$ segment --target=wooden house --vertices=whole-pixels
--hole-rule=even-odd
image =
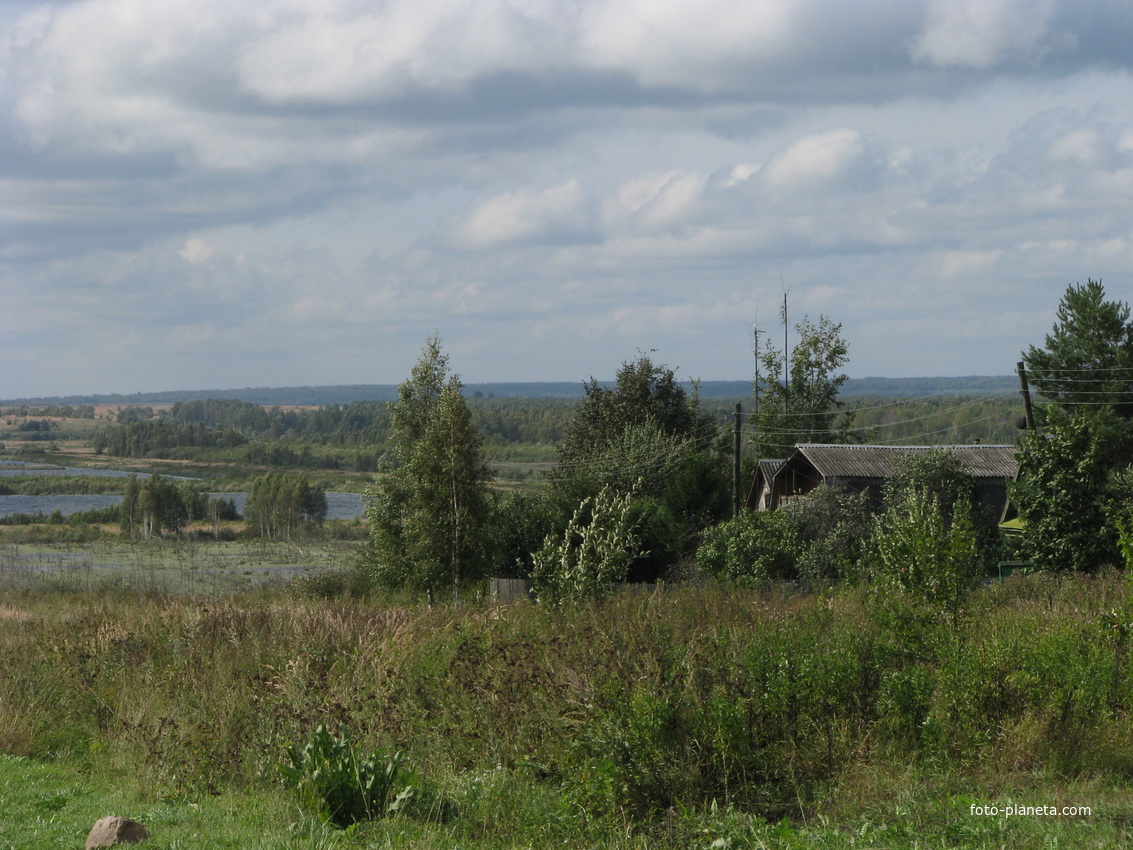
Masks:
[[[852,491],[868,490],[872,504],[880,505],[884,485],[896,472],[901,458],[934,450],[946,450],[955,454],[967,471],[977,481],[977,503],[981,510],[998,519],[1007,501],[1007,483],[1015,478],[1017,467],[1014,446],[977,444],[944,446],[894,446],[805,444],[798,446],[773,474],[765,501],[765,509],[773,509],[794,499],[802,498],[821,484]]]
[[[784,465],[784,459],[762,459],[757,461],[756,467],[746,500],[745,507],[750,510],[768,510],[771,506],[772,486],[775,474]]]

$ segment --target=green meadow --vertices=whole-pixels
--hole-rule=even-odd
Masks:
[[[959,616],[943,618],[913,598],[854,589],[812,594],[711,584],[620,593],[605,601],[554,608],[531,604],[438,606],[391,598],[353,598],[338,554],[325,552],[318,571],[301,577],[198,590],[149,579],[186,556],[171,544],[146,567],[124,563],[118,579],[26,570],[0,569],[0,805],[0,847],[79,847],[94,819],[109,814],[133,817],[152,829],[151,847],[700,847],[704,848],[885,847],[1118,847],[1127,844],[1133,818],[1133,684],[1128,655],[1133,632],[1133,590],[1123,576],[1020,576],[971,591]],[[401,751],[433,802],[340,830],[281,777],[287,745],[302,746],[319,725],[349,733],[359,751]],[[198,544],[197,567],[241,573],[239,547]]]

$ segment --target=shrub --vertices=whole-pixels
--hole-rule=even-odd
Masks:
[[[970,502],[963,496],[954,504],[951,526],[947,525],[940,503],[927,488],[910,488],[896,493],[876,522],[873,543],[873,578],[883,591],[897,589],[910,592],[926,601],[955,615],[978,574],[980,560]]]
[[[379,748],[366,758],[358,758],[347,732],[333,737],[325,726],[320,725],[304,749],[297,752],[291,745],[285,749],[290,763],[278,767],[285,779],[321,808],[330,821],[341,827],[363,820],[370,820],[397,812],[409,801],[414,791],[409,775],[402,766],[402,753],[398,752],[390,756]]]
[[[793,579],[797,577],[798,562],[803,550],[803,543],[795,516],[788,512],[780,510],[768,512],[745,511],[738,516],[705,531],[697,555],[697,562],[703,570],[717,578],[757,584],[776,579]]]
[[[539,597],[555,603],[601,598],[608,594],[616,584],[625,580],[631,563],[640,553],[640,536],[631,517],[633,505],[632,494],[618,495],[606,486],[597,496],[584,499],[575,512],[561,539],[549,536],[534,557],[532,580]]]

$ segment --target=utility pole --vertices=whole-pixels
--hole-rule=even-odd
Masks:
[[[733,516],[738,516],[742,507],[741,500],[741,442],[742,432],[741,428],[742,416],[742,404],[736,403],[734,413],[733,446]]]
[[[785,424],[787,420],[789,405],[789,400],[790,358],[788,346],[788,308],[787,293],[784,291],[782,314],[784,329],[783,367],[784,371],[784,404],[783,411]]]
[[[1020,391],[1023,399],[1026,428],[1033,431],[1035,427],[1031,398],[1025,369],[1025,365],[1023,361],[1017,362],[1017,371],[1020,382]]]
[[[756,454],[759,454],[759,436],[758,432],[760,407],[760,372],[759,349],[759,335],[761,331],[758,324],[753,325],[755,372],[753,388],[754,401],[752,421],[753,441],[756,447]]]

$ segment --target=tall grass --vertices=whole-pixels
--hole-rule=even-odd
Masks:
[[[804,825],[824,810],[844,812],[853,798],[867,805],[901,784],[900,770],[960,777],[967,790],[1001,788],[1010,776],[1041,775],[1114,788],[1133,776],[1133,686],[1128,657],[1133,631],[1133,594],[1122,575],[1093,578],[1023,577],[973,592],[960,616],[941,616],[916,599],[858,591],[809,596],[717,586],[617,596],[605,602],[550,610],[526,603],[504,608],[425,608],[354,599],[308,600],[265,591],[226,598],[184,598],[117,588],[78,594],[15,589],[0,596],[0,751],[140,777],[167,795],[210,793],[274,783],[287,745],[300,745],[321,725],[348,731],[360,747],[404,750],[422,776],[442,778],[468,818],[490,833],[530,819],[530,829],[582,830],[592,823],[623,824],[627,830],[672,830],[675,816],[715,808]],[[538,805],[538,817],[516,804],[518,788]]]

